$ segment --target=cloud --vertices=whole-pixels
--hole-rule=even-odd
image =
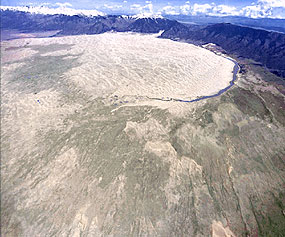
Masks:
[[[164,7],[160,10],[161,13],[165,15],[180,15],[178,14],[187,15],[207,15],[218,16],[233,15],[237,15],[240,13],[239,12],[236,7],[225,5],[215,5],[213,2],[210,6],[210,4],[199,4],[195,3],[192,7],[189,1],[186,1],[184,5],[178,6],[174,6],[168,5]]]
[[[169,5],[164,7],[161,9],[161,14],[168,15],[179,15],[180,13],[178,9],[177,11],[177,7],[174,7]]]
[[[258,4],[265,5],[269,7],[277,8],[282,7],[280,8],[285,8],[285,0],[258,0]]]
[[[155,13],[153,5],[151,1],[145,1],[146,5],[134,4],[130,6],[131,12],[136,14],[132,17],[139,18],[145,18],[149,17],[156,18],[162,18],[161,13],[161,11],[156,11]]]
[[[207,14],[211,11],[212,7],[210,4],[199,4],[195,3],[193,6],[192,14],[195,15],[203,13],[201,14]]]
[[[192,9],[191,5],[190,7],[190,3],[188,0],[184,5],[180,6],[180,13],[184,15],[187,15],[191,13]]]
[[[165,15],[180,15],[178,14],[187,15],[198,15],[221,16],[243,16],[253,18],[263,18],[267,17],[272,18],[285,18],[285,0],[258,0],[251,5],[238,9],[237,7],[223,4],[217,5],[215,3],[207,4],[209,3],[202,4],[194,3],[192,6],[188,0],[185,4],[178,6],[174,6],[168,5],[160,9],[160,12]]]
[[[134,4],[130,4],[131,1],[125,0],[121,0],[119,4],[103,3],[95,10],[78,10],[72,9],[72,4],[68,2],[60,3],[61,2],[53,3],[40,3],[40,6],[34,3],[32,7],[27,7],[29,8],[21,7],[26,11],[45,14],[65,14],[74,15],[78,14],[91,15],[104,15],[104,13],[98,11],[97,9],[107,13],[122,12],[135,15],[140,14],[141,16],[168,15],[195,15],[197,16],[201,15],[220,16],[243,16],[253,18],[281,18],[285,19],[285,0],[256,0],[251,4],[247,6],[238,8],[234,6],[223,4],[217,5],[209,0],[209,3],[201,4],[197,3],[192,3],[192,1],[185,1],[185,3],[180,5],[173,5],[170,3],[164,6],[155,6],[151,0],[142,1],[138,2],[134,1]]]
[[[116,10],[123,8],[123,6],[121,5],[112,5],[104,4],[102,8],[104,9],[108,9],[113,11]]]
[[[218,16],[239,15],[239,12],[236,7],[227,5],[222,5],[224,4],[218,5],[212,3],[211,5],[209,4],[194,4],[193,7],[192,14],[195,15],[203,15]]]
[[[153,5],[151,1],[146,1],[147,5],[144,6],[144,9],[148,10],[150,14],[151,12],[153,15]]]
[[[225,5],[218,5],[213,7],[213,14],[216,15],[221,15],[219,16],[226,15],[239,15],[239,12],[236,7]]]
[[[63,3],[60,3],[59,2],[55,3],[56,6],[63,7],[72,7],[72,4],[67,2]],[[41,3],[41,5],[42,5],[42,4]]]
[[[153,5],[151,1],[146,1],[146,5],[143,5],[143,6],[139,4],[133,4],[130,6],[131,10],[135,13],[140,13],[140,14],[144,13],[148,14],[152,14],[154,13],[153,9]]]
[[[240,10],[240,15],[253,18],[262,18],[266,17],[275,18],[285,18],[285,0],[258,0],[257,2],[252,4],[252,5],[244,7]]]
[[[20,6],[16,7],[4,6],[0,6],[0,9],[5,10],[19,11],[28,12],[34,14],[46,14],[53,15],[57,14],[72,15],[77,15],[96,16],[101,15],[101,16],[105,15],[105,14],[97,10],[83,10],[70,8],[71,4],[64,3],[63,5],[61,4],[54,4],[54,7],[47,7],[46,5],[42,6]]]
[[[136,12],[140,12],[143,8],[142,7],[140,4],[132,4],[130,7],[131,10]]]

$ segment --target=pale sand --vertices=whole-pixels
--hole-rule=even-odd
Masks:
[[[111,95],[126,96],[136,96],[164,98],[194,99],[198,96],[212,95],[229,85],[229,83],[232,79],[232,72],[234,63],[205,49],[189,44],[177,42],[166,39],[162,39],[156,38],[156,35],[146,35],[130,33],[107,33],[98,35],[90,35],[72,36],[56,38],[46,38],[14,40],[13,45],[22,46],[28,43],[30,46],[37,45],[60,44],[73,44],[72,50],[63,50],[52,53],[43,54],[42,56],[76,55],[80,55],[79,63],[83,63],[78,67],[73,68],[65,74],[65,77],[83,90],[87,92],[94,97],[107,97]]]
[[[91,36],[67,37],[65,43],[75,44],[71,52],[77,53],[84,52],[80,59],[83,64],[80,67],[74,68],[65,75],[69,77],[80,87],[99,97],[105,96],[108,94],[115,94],[121,97],[127,95],[135,96],[156,97],[160,98],[164,97],[179,98],[183,99],[196,98],[197,96],[212,95],[229,85],[229,81],[232,80],[232,72],[234,64],[228,60],[204,49],[188,44],[176,42],[169,40],[156,38],[152,35],[146,35],[119,33],[107,33],[101,35]]]

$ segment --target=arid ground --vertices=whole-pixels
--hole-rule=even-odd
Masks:
[[[156,100],[173,98],[194,99],[200,96],[211,95],[226,87],[232,79],[234,63],[208,50],[189,44],[157,38],[153,35],[143,35],[127,33],[106,33],[101,35],[19,39],[1,42],[1,216],[2,236],[217,236],[281,236],[285,231],[285,181],[285,170],[284,87],[275,82],[279,79],[266,71],[245,62],[245,70],[239,73],[236,85],[220,96],[193,103]]]

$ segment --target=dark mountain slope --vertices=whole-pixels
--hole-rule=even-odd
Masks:
[[[176,21],[166,19],[162,18],[142,18],[134,21],[128,28],[129,31],[144,33],[156,33],[162,30],[168,30],[176,26],[181,27],[181,24]]]
[[[120,16],[103,16],[89,17],[80,15],[70,16],[59,14],[61,15],[49,15],[31,14],[23,12],[5,10],[7,11],[1,11],[1,29],[7,30],[8,29],[15,29],[25,31],[32,31],[30,32],[53,30],[60,30],[62,35],[90,34],[97,34],[106,32],[112,30],[121,31],[125,31],[131,23],[135,21],[135,19],[128,18],[124,18]]]
[[[225,23],[230,23],[235,25],[239,25],[252,28],[268,30],[269,31],[274,31],[278,32],[285,33],[285,19],[260,18],[252,18],[237,16],[221,16],[223,17],[216,16],[212,16],[204,15],[206,16],[198,15],[194,16],[190,15],[166,15],[165,17],[171,20],[177,20],[177,21],[191,24],[204,25],[212,24]]]
[[[169,30],[164,32],[161,37],[174,39],[176,38],[203,43],[214,43],[220,46],[229,53],[234,54],[238,56],[252,59],[263,64],[274,73],[281,77],[285,77],[285,34],[250,28],[248,27],[243,27],[225,23],[210,25],[206,27],[194,30],[188,29],[188,30],[184,27]]]
[[[113,15],[105,16],[88,17],[80,15],[71,16],[63,15],[45,15],[33,14],[22,12],[5,10],[7,11],[1,11],[1,29],[15,29],[25,31],[36,31],[59,30],[61,35],[91,34],[98,34],[113,30],[113,31],[124,32],[129,31],[141,33],[156,33],[162,30],[169,30],[170,28],[181,24],[176,21],[160,18],[137,18],[118,16]]]

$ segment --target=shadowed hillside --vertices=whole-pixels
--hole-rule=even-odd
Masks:
[[[223,24],[215,24],[196,30],[187,30],[186,27],[177,27],[163,33],[161,37],[168,38],[178,38],[184,40],[190,40],[202,43],[214,43],[220,46],[230,54],[235,54],[238,56],[252,59],[263,64],[278,76],[285,77],[285,34],[284,34],[262,30],[222,23]]]

